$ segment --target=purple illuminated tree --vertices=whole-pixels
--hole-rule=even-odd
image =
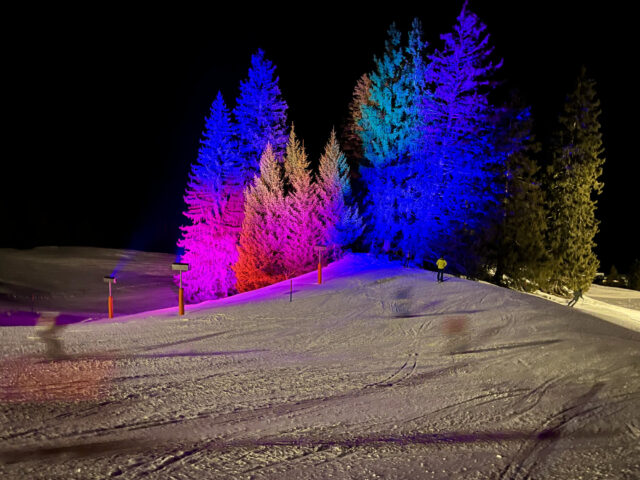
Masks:
[[[237,287],[240,292],[256,289],[275,283],[286,278],[286,272],[283,259],[283,245],[286,233],[285,228],[287,210],[284,197],[284,187],[282,177],[282,168],[275,156],[271,146],[268,142],[260,162],[260,175],[255,175],[252,183],[245,191],[244,215],[239,245],[239,259],[233,267],[237,277]]]
[[[491,62],[492,51],[485,25],[468,9],[465,3],[452,32],[441,36],[445,46],[429,56],[429,67],[426,71],[426,80],[433,90],[423,97],[421,108],[421,173],[415,179],[424,191],[417,206],[422,215],[415,221],[419,231],[427,233],[422,248],[426,257],[435,259],[439,255],[446,256],[452,268],[467,274],[475,274],[484,262],[478,243],[482,241],[482,231],[496,219],[499,202],[494,191],[496,166],[495,144],[495,116],[488,96],[495,84],[492,80],[494,73],[502,65]]]
[[[286,118],[287,104],[282,98],[278,83],[278,78],[274,76],[275,68],[270,61],[265,58],[263,50],[259,50],[251,58],[251,66],[248,73],[248,78],[241,82],[240,89],[240,94],[236,101],[236,107],[233,112],[236,123],[236,134],[238,142],[239,153],[243,161],[244,176],[245,184],[249,183],[258,171],[261,155],[269,142],[276,156],[282,154],[287,140],[286,127]]]
[[[342,254],[342,249],[355,241],[362,233],[363,225],[356,206],[349,206],[348,202],[351,197],[351,187],[349,181],[349,167],[337,141],[335,131],[332,130],[330,138],[320,159],[316,185],[319,201],[319,218],[322,223],[324,235],[321,242],[327,245],[330,259],[338,258]]]
[[[295,132],[292,125],[286,149],[286,154],[284,158],[284,166],[285,176],[288,193],[286,197],[287,215],[286,227],[287,231],[287,240],[283,246],[284,262],[287,272],[291,275],[297,275],[308,272],[314,268],[314,247],[322,241],[323,235],[323,229],[319,217],[318,202],[316,187],[312,182],[308,159],[303,147],[295,136]]]
[[[182,237],[177,244],[185,250],[180,260],[190,265],[190,271],[183,273],[183,283],[187,299],[193,302],[227,295],[234,290],[235,277],[231,267],[237,259],[236,244],[239,230],[232,220],[238,207],[234,203],[233,195],[229,195],[234,183],[233,174],[240,167],[230,116],[221,94],[219,92],[210,109],[210,115],[206,118],[205,127],[197,161],[192,166],[184,199],[188,209],[184,213],[190,224],[181,227]]]

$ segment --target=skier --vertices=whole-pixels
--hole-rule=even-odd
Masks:
[[[407,251],[403,262],[403,266],[405,267],[409,267],[410,259],[410,253],[411,252]]]
[[[576,290],[575,290],[573,295],[573,299],[569,301],[568,306],[573,307],[577,302],[580,298],[584,298],[582,296],[582,289],[580,288]]]
[[[38,319],[36,332],[45,345],[46,349],[46,355],[49,359],[58,360],[66,358],[62,342],[60,338],[60,334],[65,327],[58,324],[58,313],[45,313]]]
[[[444,276],[443,278],[444,272],[444,268],[446,267],[447,263],[441,255],[440,257],[436,263],[438,270],[437,277],[437,281],[439,282],[443,282],[444,280]]]

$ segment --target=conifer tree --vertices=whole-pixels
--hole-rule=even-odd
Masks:
[[[227,195],[228,174],[239,168],[239,160],[236,154],[236,144],[233,138],[233,130],[229,113],[222,96],[219,92],[210,109],[210,115],[206,118],[205,127],[197,161],[192,166],[184,199],[188,209],[183,213],[189,221],[188,225],[181,227],[181,238],[177,244],[185,250],[181,260],[190,264],[190,270],[183,274],[183,284],[188,301],[198,301],[225,296],[234,290],[235,278],[231,267],[237,258],[236,246],[238,230],[234,225],[229,223],[228,218],[233,208]]]
[[[364,156],[364,150],[362,140],[362,126],[360,125],[362,118],[362,109],[363,105],[374,106],[370,99],[371,95],[371,83],[368,74],[364,73],[358,80],[354,89],[352,99],[348,107],[348,116],[342,127],[340,142],[350,168],[350,177],[352,188],[352,197],[355,203],[359,205],[360,211],[364,211],[364,207],[367,196],[367,187],[362,176],[362,167],[371,166]]]
[[[371,81],[365,72],[358,80],[354,89],[352,99],[348,107],[349,114],[342,130],[341,142],[343,151],[352,168],[362,163],[364,156],[364,152],[361,133],[363,129],[360,124],[362,117],[362,108],[366,105],[370,107],[374,106],[370,99],[371,95]]]
[[[241,82],[239,96],[236,101],[236,107],[233,112],[236,122],[236,132],[240,155],[243,160],[244,175],[245,185],[249,183],[257,172],[260,159],[267,143],[271,144],[275,156],[282,155],[287,138],[286,131],[286,116],[287,104],[282,98],[278,83],[278,78],[274,76],[275,68],[269,60],[265,58],[263,50],[259,50],[251,58],[251,66],[248,73],[248,78]]]
[[[421,39],[421,24],[416,20],[409,35],[409,46],[403,47],[401,43],[401,35],[393,23],[389,30],[384,55],[380,58],[375,58],[376,69],[370,76],[371,85],[369,102],[361,104],[362,117],[359,122],[365,158],[372,165],[361,169],[363,180],[368,191],[367,205],[368,215],[367,223],[372,227],[369,236],[373,239],[393,240],[402,237],[402,232],[411,217],[413,210],[411,203],[407,204],[406,199],[412,196],[406,195],[408,178],[415,173],[411,162],[417,142],[419,115],[417,106],[422,93],[424,72],[422,57],[426,45]]]
[[[494,85],[491,79],[501,64],[494,64],[491,59],[492,49],[485,26],[476,15],[469,11],[465,3],[452,32],[440,36],[445,45],[429,56],[429,67],[426,71],[426,80],[433,90],[422,97],[421,114],[421,135],[422,177],[417,178],[424,191],[418,209],[425,214],[419,220],[419,230],[429,232],[423,247],[427,257],[446,256],[452,269],[468,274],[475,274],[485,260],[477,255],[483,250],[476,247],[483,237],[483,230],[493,222],[498,202],[492,189],[496,158],[493,154],[495,133],[493,109],[488,96]]]
[[[541,149],[533,134],[533,123],[529,107],[523,107],[517,95],[512,94],[509,104],[504,107],[500,113],[501,118],[497,133],[496,153],[503,158],[496,177],[500,200],[498,217],[494,228],[489,230],[488,246],[492,249],[491,256],[495,267],[494,282],[514,288],[528,290],[539,288],[544,282],[547,264],[544,237],[546,226],[543,195],[538,178],[539,169],[535,156]]]
[[[314,268],[314,260],[315,256],[314,247],[319,244],[322,239],[322,225],[319,218],[318,202],[315,184],[312,183],[308,159],[303,147],[296,137],[293,125],[292,126],[286,148],[286,153],[284,159],[284,167],[286,183],[288,187],[288,193],[285,200],[287,208],[287,219],[285,223],[287,231],[287,240],[283,246],[284,264],[289,275],[297,275],[308,272]]]
[[[321,242],[328,247],[329,258],[335,259],[341,255],[342,248],[354,242],[362,232],[363,228],[361,219],[356,206],[349,206],[348,202],[351,196],[351,187],[349,181],[349,167],[337,141],[335,131],[332,130],[329,140],[320,159],[316,185],[319,201],[319,215],[323,228],[324,235]]]
[[[548,244],[553,262],[550,290],[560,293],[576,289],[588,290],[600,265],[593,251],[595,245],[594,237],[598,231],[598,221],[595,216],[596,196],[601,193],[603,186],[599,179],[604,161],[600,125],[598,118],[601,112],[595,89],[595,81],[587,77],[583,66],[574,91],[566,99],[552,147],[552,162],[547,171],[547,200]]]
[[[237,288],[241,292],[257,289],[277,282],[287,278],[283,258],[283,245],[286,239],[283,225],[286,221],[286,209],[282,176],[282,168],[275,156],[271,145],[268,143],[261,157],[259,176],[254,176],[254,180],[245,191],[244,214],[239,244],[239,259],[233,267],[237,277]]]

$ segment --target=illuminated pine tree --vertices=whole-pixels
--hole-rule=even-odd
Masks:
[[[237,287],[240,292],[256,289],[278,282],[286,278],[286,274],[283,259],[283,248],[286,232],[283,227],[286,222],[286,209],[282,176],[282,168],[275,156],[270,144],[267,145],[260,161],[260,174],[255,176],[252,184],[248,186],[245,192],[244,215],[239,245],[239,259],[233,267],[237,277]]]
[[[600,265],[593,250],[599,223],[595,216],[597,202],[595,196],[601,193],[603,185],[599,180],[604,162],[600,123],[598,119],[601,112],[595,89],[595,81],[586,76],[586,70],[582,68],[575,90],[567,96],[552,149],[552,163],[547,171],[548,242],[553,262],[551,289],[559,293],[579,289],[588,290]]]
[[[233,172],[240,168],[240,163],[236,153],[236,144],[233,138],[233,130],[229,113],[220,92],[210,108],[210,115],[206,118],[205,127],[197,161],[192,166],[184,199],[188,209],[183,213],[189,221],[188,225],[181,227],[182,236],[177,244],[185,250],[181,260],[190,265],[190,271],[183,273],[183,283],[187,300],[198,301],[225,296],[234,290],[235,278],[231,266],[235,263],[237,256],[236,248],[238,229],[228,218],[233,215],[233,205],[228,194],[229,183],[233,184]]]
[[[361,235],[363,228],[362,222],[356,206],[349,206],[347,202],[351,195],[351,187],[349,181],[349,167],[337,141],[335,131],[332,130],[330,138],[320,159],[316,185],[319,201],[319,217],[322,223],[324,235],[321,242],[328,246],[329,258],[334,259],[340,256],[343,248],[352,243]]]
[[[287,240],[283,246],[284,262],[287,272],[291,275],[297,275],[308,272],[314,268],[314,247],[322,241],[322,225],[319,218],[318,203],[315,184],[312,183],[308,159],[303,147],[295,136],[295,132],[292,125],[284,159],[285,178],[288,189],[288,193],[285,199],[287,210],[287,219],[286,223],[287,235]]]
[[[236,132],[240,155],[243,160],[244,176],[245,184],[249,183],[257,172],[261,155],[269,142],[276,156],[281,155],[287,140],[286,129],[286,116],[287,104],[282,98],[278,83],[278,78],[274,76],[275,68],[270,61],[265,58],[263,50],[259,50],[251,58],[251,66],[248,73],[248,78],[240,83],[240,92],[233,114],[236,121]]]
[[[364,154],[371,167],[361,168],[362,177],[368,191],[367,206],[367,222],[370,227],[369,238],[373,239],[402,240],[404,231],[413,220],[413,199],[407,193],[407,183],[414,174],[413,159],[418,138],[420,117],[418,107],[424,88],[424,67],[422,59],[426,44],[421,39],[421,24],[416,20],[412,25],[408,46],[402,47],[400,33],[393,24],[388,32],[388,39],[385,44],[385,52],[382,58],[375,58],[376,69],[370,76],[371,83],[369,101],[361,105],[362,117],[359,122]]]
[[[429,56],[429,67],[426,71],[426,80],[433,90],[422,98],[421,113],[421,174],[416,180],[424,192],[418,203],[421,215],[417,222],[420,230],[429,233],[423,245],[425,256],[432,258],[445,255],[452,269],[468,274],[475,274],[485,260],[477,256],[477,243],[483,238],[483,230],[493,222],[498,202],[491,188],[494,184],[495,158],[493,141],[495,128],[493,110],[488,98],[493,85],[491,78],[500,65],[491,62],[492,49],[489,45],[485,26],[476,15],[468,11],[465,4],[451,33],[440,35],[445,45]]]

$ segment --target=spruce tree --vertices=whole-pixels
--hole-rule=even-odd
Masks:
[[[251,66],[249,70],[247,79],[241,82],[239,96],[236,101],[236,107],[233,112],[236,123],[236,132],[240,156],[243,160],[245,185],[249,183],[257,172],[260,159],[267,143],[271,144],[275,156],[281,155],[287,140],[286,127],[286,118],[287,104],[282,98],[278,83],[278,78],[274,76],[275,68],[270,61],[266,59],[262,50],[258,50],[251,58]]]
[[[183,213],[189,221],[188,225],[181,227],[181,236],[177,245],[185,250],[180,260],[190,265],[190,270],[183,274],[183,284],[188,301],[198,301],[225,296],[234,291],[235,285],[235,277],[231,266],[235,263],[237,256],[236,248],[238,229],[228,218],[233,215],[233,206],[228,193],[229,182],[233,183],[233,172],[239,170],[239,159],[236,154],[236,143],[233,137],[233,129],[229,113],[222,96],[219,92],[210,109],[210,115],[206,118],[205,127],[197,161],[192,166],[184,199],[188,209]]]
[[[285,224],[287,231],[287,239],[283,246],[284,264],[289,275],[293,276],[308,272],[313,269],[315,264],[314,260],[315,256],[314,247],[322,241],[322,225],[319,217],[318,200],[315,186],[312,182],[309,164],[304,148],[296,137],[293,125],[292,126],[286,148],[284,163],[285,179],[288,191],[285,201],[287,209],[287,220]]]
[[[371,81],[365,72],[358,80],[354,89],[351,102],[348,107],[349,114],[342,130],[341,143],[343,151],[352,168],[361,164],[364,158],[364,149],[361,135],[362,129],[360,123],[362,119],[362,110],[363,106],[373,107],[374,106],[370,99],[371,95]]]
[[[316,185],[319,202],[319,216],[323,229],[322,243],[328,247],[330,259],[338,258],[341,254],[343,248],[352,243],[359,237],[363,229],[362,222],[356,206],[350,206],[351,188],[349,181],[349,167],[337,141],[335,131],[332,130],[329,140],[320,159]]]
[[[413,173],[411,162],[417,142],[419,116],[417,108],[424,84],[421,80],[423,76],[422,57],[426,45],[421,39],[421,24],[416,20],[409,35],[409,46],[402,46],[400,33],[393,23],[388,32],[388,39],[385,44],[385,52],[381,58],[375,58],[376,69],[369,77],[371,82],[369,101],[361,105],[360,133],[364,150],[364,155],[371,166],[361,168],[362,177],[367,189],[367,222],[370,227],[369,236],[371,240],[377,239],[396,240],[402,238],[403,230],[410,221],[414,209],[411,203],[411,195],[407,195],[407,181]]]
[[[552,147],[552,162],[547,171],[547,211],[548,233],[547,239],[553,262],[550,290],[563,294],[570,290],[588,290],[600,265],[594,252],[595,240],[599,223],[595,215],[597,201],[596,196],[601,193],[603,185],[599,180],[604,162],[600,123],[598,118],[601,112],[595,89],[595,81],[587,77],[584,66],[578,78],[575,89],[566,99]]]
[[[532,290],[538,288],[543,284],[547,265],[544,237],[546,227],[543,194],[538,177],[539,168],[536,161],[536,155],[540,150],[540,145],[533,135],[533,123],[529,107],[523,106],[516,94],[512,94],[510,101],[499,113],[500,120],[495,143],[497,147],[496,153],[503,158],[498,167],[496,188],[499,200],[499,214],[493,229],[489,229],[488,245],[491,249],[491,260],[495,267],[494,281],[499,284],[525,290]]]
[[[275,156],[270,144],[268,143],[261,157],[260,174],[255,176],[253,181],[245,191],[244,215],[239,243],[239,259],[233,267],[237,277],[237,288],[241,292],[257,289],[277,282],[286,278],[286,272],[283,260],[283,248],[286,232],[283,227],[287,220],[282,175],[282,168]]]
[[[368,74],[364,73],[358,80],[354,89],[351,102],[348,107],[348,116],[342,127],[340,142],[350,168],[350,176],[352,188],[352,197],[355,203],[359,205],[360,211],[364,211],[364,207],[367,196],[367,188],[362,176],[362,167],[371,166],[364,156],[364,149],[362,141],[362,127],[360,124],[362,117],[362,107],[365,105],[374,106],[370,99],[371,95],[371,83]]]
[[[478,243],[482,241],[484,231],[495,219],[498,201],[492,188],[496,169],[493,140],[495,136],[495,117],[489,95],[495,84],[491,79],[501,64],[491,61],[492,50],[486,28],[476,15],[469,11],[465,3],[452,32],[440,36],[445,45],[429,56],[430,63],[426,73],[426,80],[433,90],[422,97],[421,114],[421,174],[415,180],[423,189],[418,208],[422,216],[418,219],[419,231],[428,232],[423,248],[426,256],[432,259],[444,254],[452,269],[467,274],[475,274],[484,263]]]

